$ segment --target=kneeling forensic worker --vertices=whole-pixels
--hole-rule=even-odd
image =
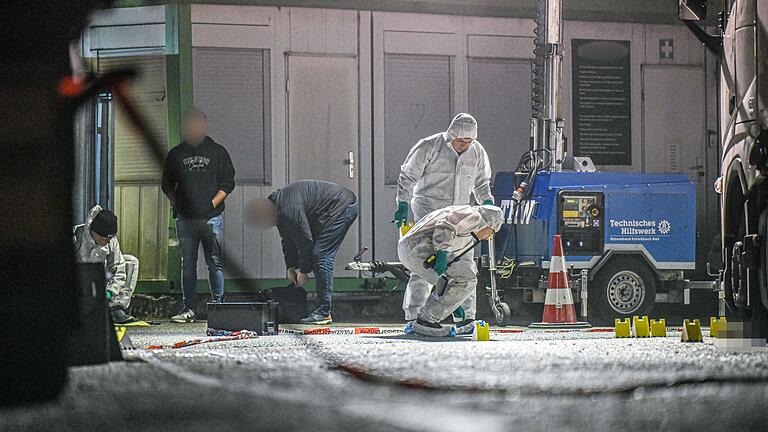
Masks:
[[[439,323],[451,314],[467,297],[469,293],[475,289],[477,282],[477,268],[470,255],[458,256],[472,245],[476,239],[485,240],[499,230],[503,221],[503,213],[500,208],[492,205],[473,206],[463,205],[446,207],[432,212],[420,219],[398,243],[398,253],[401,263],[413,273],[417,274],[435,287],[432,293],[418,313],[416,321],[409,324],[418,335],[439,337],[454,335],[456,330],[452,327],[443,327]]]
[[[113,322],[122,325],[138,325],[140,321],[128,314],[131,299],[137,284],[139,262],[136,257],[122,253],[120,247],[117,236],[118,220],[113,212],[96,205],[89,212],[85,224],[74,226],[73,236],[76,260],[81,263],[92,262],[104,264],[106,272],[106,296]]]

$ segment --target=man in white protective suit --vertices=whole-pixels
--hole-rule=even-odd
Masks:
[[[78,262],[84,263],[89,262],[102,263],[105,267],[106,275],[106,296],[111,315],[114,323],[125,326],[148,325],[128,314],[131,299],[137,284],[139,265],[139,260],[135,257],[121,252],[120,245],[117,238],[118,220],[113,212],[96,205],[90,210],[85,223],[74,227],[73,234],[75,257]]]
[[[440,322],[449,315],[465,301],[470,293],[475,292],[477,281],[477,270],[474,260],[462,257],[454,261],[462,252],[473,246],[475,239],[485,240],[499,230],[503,221],[503,213],[500,208],[492,205],[473,206],[461,205],[442,208],[423,217],[398,242],[398,255],[402,264],[411,271],[411,275],[418,275],[427,283],[435,286],[434,290],[417,313],[416,319],[412,326],[414,333],[424,336],[440,337],[458,334],[457,328],[440,326]],[[425,261],[431,264],[431,268],[425,267]]]
[[[454,117],[447,130],[422,139],[411,149],[402,165],[399,177],[397,194],[398,208],[394,218],[398,226],[407,222],[410,207],[417,222],[426,215],[436,210],[454,205],[468,205],[472,194],[477,204],[494,204],[490,189],[491,169],[486,151],[477,139],[477,121],[470,115],[462,112]],[[412,273],[405,292],[403,306],[406,322],[406,333],[410,330],[419,310],[428,298],[431,288],[429,283],[416,273]],[[473,332],[476,309],[476,294],[473,290],[456,310],[453,317],[459,335]],[[473,261],[473,255],[471,251],[462,258],[467,261]]]

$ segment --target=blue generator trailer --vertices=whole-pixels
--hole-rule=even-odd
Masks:
[[[544,171],[536,174],[522,199],[519,193],[523,175],[507,172],[496,174],[494,193],[497,203],[505,212],[505,224],[495,238],[495,272],[480,272],[496,279],[491,301],[498,321],[500,301],[505,315],[519,303],[543,303],[554,235],[560,234],[575,300],[579,304],[582,317],[598,324],[613,323],[613,319],[648,314],[656,302],[689,303],[691,289],[717,289],[714,281],[689,281],[684,278],[684,270],[695,270],[696,222],[696,187],[685,174],[651,174],[614,172]],[[485,268],[490,268],[487,248],[481,261]]]

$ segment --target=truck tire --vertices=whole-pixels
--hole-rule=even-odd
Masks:
[[[759,220],[759,233],[761,239],[760,261],[758,275],[758,283],[752,294],[753,301],[751,319],[754,338],[762,338],[768,340],[768,209],[764,209],[761,213]]]
[[[616,318],[622,319],[637,316],[647,315],[655,303],[656,287],[656,279],[653,274],[641,260],[631,257],[619,257],[611,260],[601,269],[588,287],[589,291],[589,305],[588,318],[591,323],[597,325],[613,325]]]

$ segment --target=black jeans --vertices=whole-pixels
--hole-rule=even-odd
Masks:
[[[358,216],[358,203],[354,203],[348,207],[344,213],[340,215],[330,224],[324,228],[314,242],[313,249],[313,271],[315,275],[317,297],[314,311],[327,316],[331,311],[333,288],[333,276],[334,258],[345,237],[348,230]]]
[[[197,270],[198,250],[201,243],[203,247],[204,257],[208,268],[209,276],[209,282],[213,302],[222,302],[224,294],[224,277],[220,242],[223,235],[223,215],[221,214],[208,220],[200,219],[179,218],[176,223],[177,235],[181,247],[182,263],[182,286],[184,306],[192,311],[196,305]]]

